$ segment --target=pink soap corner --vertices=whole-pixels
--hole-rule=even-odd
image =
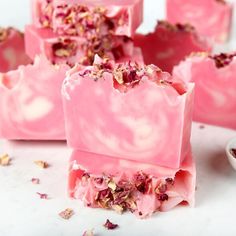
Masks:
[[[77,63],[81,63],[87,65],[93,64],[94,56],[96,53],[101,54],[106,57],[119,61],[126,57],[131,57],[134,52],[134,46],[132,40],[125,36],[109,36],[109,47],[106,48],[107,43],[102,44],[99,42],[102,46],[95,50],[93,45],[88,44],[85,38],[74,36],[59,36],[55,34],[49,29],[38,29],[32,25],[28,25],[25,29],[26,53],[33,59],[37,55],[43,54],[53,63],[66,63],[73,66]]]
[[[65,140],[64,118],[61,97],[61,85],[69,66],[64,65],[60,66],[54,66],[42,56],[36,58],[33,65],[20,66],[17,70],[0,74],[0,138],[15,140]]]
[[[95,25],[103,34],[108,31],[112,31],[116,35],[132,37],[137,28],[139,27],[143,20],[143,0],[122,0],[118,1],[114,0],[105,0],[101,1],[87,0],[32,0],[33,24],[39,28],[51,28],[55,32],[62,35],[80,35],[86,33],[87,29],[93,30],[92,26]],[[74,12],[77,14],[73,14],[72,23],[70,23],[66,20],[68,17],[68,12]],[[92,21],[87,22],[84,16],[84,12],[93,16]],[[77,21],[81,22],[81,18],[83,23],[78,25]],[[81,26],[85,28],[81,32]],[[99,20],[104,19],[103,22]]]
[[[0,28],[0,72],[8,72],[6,71],[17,69],[18,66],[23,65],[29,64],[31,61],[25,52],[24,41],[24,34],[19,31],[16,29],[10,27],[8,28]]]
[[[113,209],[119,213],[127,210],[130,211],[140,218],[145,218],[150,216],[157,211],[168,211],[179,204],[187,202],[190,206],[194,206],[196,179],[196,173],[195,164],[190,151],[187,155],[185,160],[179,168],[174,169],[125,160],[91,153],[74,150],[70,160],[70,164],[68,186],[69,195],[76,199],[82,200],[85,205],[90,207],[97,208]]]
[[[228,1],[220,0],[187,0],[189,1],[183,0],[167,0],[167,18],[170,22],[175,23],[189,23],[195,26],[199,33],[205,36],[209,37],[213,39],[217,42],[222,43],[226,41],[229,37],[231,29],[232,24],[233,8],[233,3],[229,3]]]
[[[146,35],[136,34],[134,38],[134,44],[142,49],[144,60],[146,64],[154,64],[161,68],[161,69],[170,73],[172,72],[174,66],[184,59],[185,57],[194,52],[200,52],[204,51],[209,52],[213,49],[212,48],[209,41],[199,36],[196,32],[194,28],[189,25],[183,25],[181,24],[173,25],[165,21],[159,21],[156,26],[154,32]]]
[[[133,160],[175,168],[179,167],[190,147],[190,140],[193,93],[193,84],[186,84],[179,80],[173,80],[169,74],[152,65],[148,66],[141,64],[130,62],[115,65],[111,62],[105,61],[97,57],[93,66],[82,68],[73,68],[64,82],[62,90],[66,125],[67,140],[70,147],[81,150],[122,158]]]
[[[209,56],[206,54],[198,54],[187,59],[174,68],[173,75],[176,78],[180,78],[188,82],[190,81],[195,83],[194,113],[192,118],[196,121],[219,126],[227,127],[232,129],[236,129],[236,101],[235,97],[236,91],[236,82],[235,78],[236,70],[236,52],[231,54],[222,54],[213,56]]]

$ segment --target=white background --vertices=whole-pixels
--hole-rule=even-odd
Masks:
[[[81,236],[84,230],[94,228],[97,236],[109,235],[126,236],[134,235],[141,236],[170,236],[174,235],[199,236],[236,236],[235,216],[236,210],[236,174],[230,166],[224,153],[224,147],[229,139],[236,136],[236,132],[224,129],[206,126],[203,130],[199,129],[199,124],[194,124],[192,141],[194,154],[197,164],[197,170],[198,176],[195,208],[179,207],[168,213],[160,213],[147,220],[137,220],[131,213],[120,216],[113,212],[83,208],[77,201],[69,200],[66,195],[66,181],[68,160],[70,152],[66,147],[65,143],[42,143],[10,142],[0,141],[0,153],[6,151],[13,157],[12,166],[5,168],[0,168],[0,236]],[[30,22],[30,0],[0,0],[0,26],[14,26],[23,29],[25,24]],[[156,20],[164,18],[164,0],[145,0],[145,21],[141,29],[142,33],[149,31],[154,27]],[[68,221],[64,221],[58,217],[58,213],[68,207],[72,207],[77,214]],[[112,232],[105,231],[102,225],[107,218],[120,225],[120,229]],[[44,159],[49,161],[52,167],[44,171],[34,166],[33,160]],[[234,37],[229,44],[222,46],[223,50],[236,50]],[[36,191],[49,194],[50,200],[39,200]],[[33,177],[38,177],[42,180],[40,186],[35,186],[29,181]]]

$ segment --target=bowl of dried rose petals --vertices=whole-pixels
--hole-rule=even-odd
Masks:
[[[236,170],[236,137],[232,139],[231,139],[228,143],[226,147],[226,153],[229,161],[233,168]]]

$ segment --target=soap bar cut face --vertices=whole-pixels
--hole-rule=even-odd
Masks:
[[[85,65],[90,65],[93,63],[95,54],[98,54],[103,57],[107,57],[118,61],[125,57],[129,57],[133,55],[134,49],[133,41],[129,38],[125,36],[118,36],[108,35],[96,41],[88,41],[86,38],[74,36],[59,36],[55,34],[49,29],[37,29],[34,25],[30,25],[25,28],[26,51],[30,58],[34,59],[35,55],[46,55],[47,59],[54,63],[66,63],[72,66],[78,63]]]
[[[172,73],[173,67],[183,60],[189,55],[194,52],[209,52],[213,49],[210,44],[207,40],[203,38],[198,36],[195,30],[191,25],[187,24],[179,24],[173,25],[165,21],[159,21],[156,27],[154,32],[146,35],[138,34],[135,35],[134,40],[135,46],[141,47],[143,53],[145,64],[155,64],[163,70]]]
[[[143,0],[105,0],[101,1],[87,0],[32,0],[33,16],[33,24],[38,28],[51,28],[56,33],[60,35],[78,36],[86,38],[96,35],[96,36],[109,34],[132,37],[137,28],[139,27],[143,19]]]
[[[82,68],[74,68],[68,73],[62,89],[66,126],[67,139],[69,146],[75,149],[122,158],[171,167],[179,167],[190,147],[189,142],[191,127],[193,84],[186,84],[179,80],[173,80],[169,74],[161,70],[153,65],[147,66],[133,62],[129,62],[120,64],[115,64],[114,62],[96,57],[95,61],[93,66]]]
[[[61,85],[67,71],[70,67],[66,65],[56,66],[53,65],[43,57],[37,57],[33,65],[20,66],[18,70],[0,74],[0,138],[15,140],[65,140],[65,135],[64,120],[61,97]]]
[[[192,24],[196,28],[199,33],[203,35],[211,38],[218,43],[222,43],[226,41],[229,37],[231,29],[232,23],[233,3],[229,3],[228,1],[224,0],[187,0],[189,1],[183,0],[167,0],[167,19],[172,23],[188,23]]]
[[[74,150],[70,159],[69,180],[68,188],[70,196],[76,199],[82,200],[85,205],[94,208],[101,208],[114,210],[119,213],[126,211],[130,211],[140,218],[145,218],[150,216],[157,211],[168,211],[179,204],[186,202],[193,207],[194,202],[196,175],[195,165],[190,152],[187,156],[179,168],[175,169],[168,168],[120,159],[115,159],[107,156]]]
[[[193,115],[195,121],[201,122],[213,125],[221,126],[229,128],[236,129],[236,81],[235,77],[236,71],[236,53],[231,53],[229,54],[222,54],[211,56],[204,54],[198,54],[188,58],[173,69],[173,76],[177,78],[181,78],[186,81],[190,81],[195,83],[194,116]]]
[[[0,28],[0,72],[6,72],[10,70],[14,70],[18,68],[19,65],[25,65],[30,63],[31,62],[30,58],[26,55],[25,51],[24,40],[24,35],[19,31],[13,28]]]

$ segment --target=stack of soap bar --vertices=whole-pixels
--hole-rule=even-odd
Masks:
[[[33,0],[33,25],[26,26],[26,50],[28,55],[33,58],[38,54],[45,54],[49,60],[54,63],[66,63],[73,65],[78,62],[85,65],[91,65],[96,54],[102,57],[107,57],[116,61],[132,56],[134,48],[132,38],[137,27],[141,24],[143,16],[143,0],[137,0],[119,1],[111,0],[100,1],[84,0]],[[33,41],[37,43],[34,44],[30,43]]]
[[[142,64],[129,62],[121,64],[116,64],[110,61],[96,57],[93,66],[73,68],[68,74],[62,88],[68,145],[75,149],[143,162],[175,168],[179,167],[184,158],[190,150],[190,138],[193,94],[193,84],[186,84],[179,80],[174,80],[167,72],[163,72],[154,65],[146,66]]]
[[[229,128],[236,129],[236,82],[235,78],[236,70],[236,53],[229,54],[221,54],[213,56],[210,56],[206,54],[199,54],[188,58],[173,69],[173,77],[183,79],[187,82],[190,81],[195,83],[196,85],[194,108],[194,120],[200,122],[227,127]]]
[[[198,32],[203,35],[211,38],[217,42],[221,43],[226,41],[229,37],[232,21],[233,4],[228,2],[225,0],[167,0],[167,18],[170,22],[175,23],[189,23],[196,27]]]
[[[24,35],[20,32],[17,30],[13,28],[0,28],[0,72],[6,72],[10,70],[15,70],[20,65],[25,65],[31,62],[31,61],[25,52],[24,41]]]
[[[173,25],[165,21],[159,21],[156,27],[154,32],[146,35],[139,34],[135,35],[134,42],[136,46],[141,47],[143,53],[145,64],[154,64],[161,68],[161,69],[170,73],[172,72],[174,66],[178,64],[181,61],[187,56],[193,52],[211,52],[211,47],[209,42],[199,36],[191,25],[187,24],[175,24]]]
[[[12,139],[35,140],[65,140],[65,135],[64,120],[61,96],[61,84],[65,77],[66,72],[70,67],[66,65],[56,66],[53,65],[43,57],[37,57],[33,65],[21,66],[16,70],[0,74],[0,138]]]
[[[193,207],[194,202],[196,174],[195,165],[193,161],[191,153],[188,153],[184,161],[179,168],[172,169],[158,166],[120,159],[110,157],[76,150],[72,154],[70,162],[69,179],[69,193],[71,197],[82,200],[86,206],[97,208],[112,209],[119,213],[126,211],[130,211],[140,218],[144,218],[149,216],[158,211],[167,211],[179,204],[186,202]]]

